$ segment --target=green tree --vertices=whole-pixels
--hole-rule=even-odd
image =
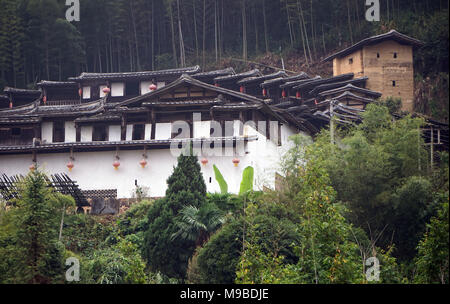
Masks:
[[[134,244],[123,239],[120,239],[118,243],[110,248],[101,249],[93,253],[92,257],[87,266],[86,273],[88,277],[83,279],[86,283],[105,284],[143,284],[147,282],[147,278],[145,272],[145,264],[140,255],[138,247]]]
[[[213,203],[206,203],[199,208],[192,206],[185,206],[180,212],[176,220],[176,225],[179,230],[171,236],[173,240],[180,238],[191,241],[195,241],[196,246],[202,246],[209,239],[210,235],[218,229],[224,224],[225,220],[223,212]]]
[[[6,228],[2,233],[0,242],[4,244],[3,252],[7,270],[1,281],[13,283],[63,283],[64,267],[63,261],[64,245],[58,239],[58,230],[61,217],[61,210],[63,203],[74,200],[53,192],[44,174],[37,169],[26,176],[21,186],[20,197],[13,208],[4,215],[0,221],[2,226]]]
[[[195,241],[178,238],[172,241],[172,235],[178,232],[179,229],[175,220],[184,206],[192,206],[200,209],[206,202],[206,188],[198,161],[197,157],[192,155],[186,156],[181,154],[178,159],[178,163],[174,170],[173,174],[167,180],[168,188],[166,192],[166,197],[155,202],[148,212],[148,229],[145,234],[143,251],[143,255],[147,260],[152,271],[160,271],[167,276],[181,279],[185,278],[188,261],[195,249]]]
[[[432,218],[430,222],[427,226],[427,230],[418,245],[418,255],[415,262],[417,274],[415,278],[415,282],[425,284],[433,283],[448,284],[449,282],[449,213],[448,192],[440,197],[441,202],[437,216]]]

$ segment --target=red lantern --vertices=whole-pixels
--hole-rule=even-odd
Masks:
[[[315,99],[315,105],[319,104],[318,103],[317,99]]]
[[[156,90],[157,88],[157,86],[156,85],[152,83],[149,87],[149,89],[151,92]]]
[[[244,86],[240,86],[240,91],[241,93],[245,93],[245,87]]]
[[[301,95],[299,91],[297,91],[296,96],[296,98],[301,98]]]
[[[117,160],[113,162],[113,166],[115,170],[119,170],[118,169],[120,165],[120,162]]]
[[[282,97],[285,98],[286,96],[286,92],[283,88],[282,93]]]
[[[139,163],[143,169],[144,168],[145,168],[148,163],[147,162],[145,158],[143,158]]]
[[[67,167],[69,170],[70,173],[74,167],[74,165],[72,161],[70,161],[67,165]]]
[[[10,101],[9,106],[9,108],[13,108],[13,103],[14,102]]]
[[[232,161],[235,167],[237,167],[239,165],[240,161],[238,158],[234,158]]]
[[[102,89],[104,90],[102,90],[105,95],[108,95],[110,92],[111,91],[110,88],[106,87],[104,88]]]
[[[47,98],[44,94],[43,99],[44,105],[47,101]]]
[[[34,164],[30,165],[29,169],[30,171],[34,171],[36,168],[35,164],[33,163]]]
[[[78,93],[80,97],[82,96],[82,92],[83,92],[81,88],[79,88]]]
[[[267,96],[267,91],[264,87],[263,92],[263,96]]]
[[[204,158],[201,160],[201,163],[204,165],[202,166],[206,166],[208,163],[208,159]]]
[[[215,83],[216,88],[217,87],[220,87],[219,83]]]

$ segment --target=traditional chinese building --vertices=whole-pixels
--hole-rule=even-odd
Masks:
[[[402,110],[412,112],[414,109],[414,78],[413,57],[414,49],[423,46],[422,42],[416,39],[409,37],[392,29],[390,32],[380,35],[367,38],[347,48],[325,58],[325,61],[333,61],[333,73],[335,76],[347,73],[353,73],[357,77],[367,77],[366,88],[380,92],[386,97],[392,96],[402,99]]]
[[[228,183],[230,192],[238,192],[243,169],[249,165],[255,168],[255,189],[275,188],[280,172],[280,158],[290,147],[289,136],[301,132],[314,136],[334,118],[340,125],[353,125],[361,120],[360,115],[367,105],[385,94],[370,87],[371,77],[365,71],[343,70],[331,77],[311,76],[303,72],[290,76],[284,71],[274,71],[267,75],[256,69],[238,74],[232,68],[203,72],[196,66],[186,68],[155,71],[120,73],[84,73],[65,82],[42,81],[37,84],[38,90],[6,88],[0,98],[0,173],[9,176],[26,173],[37,165],[49,174],[65,174],[78,183],[81,189],[90,193],[104,193],[122,198],[130,198],[137,185],[150,187],[149,195],[153,197],[165,196],[166,180],[172,172],[177,158],[173,151],[192,141],[200,161],[208,192],[220,191],[214,177],[213,165],[217,166]],[[427,141],[448,148],[448,126],[428,120],[430,128],[423,130]],[[368,46],[361,44],[363,50]]]

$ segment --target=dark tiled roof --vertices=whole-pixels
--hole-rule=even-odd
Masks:
[[[172,101],[162,101],[143,102],[142,105],[145,106],[171,106],[186,105],[190,106],[195,105],[203,105],[220,104],[224,103],[224,100],[218,98],[216,99],[204,99],[196,100],[188,99],[184,99]]]
[[[314,89],[309,92],[309,94],[313,95],[317,95],[321,92],[338,88],[343,87],[349,84],[355,85],[360,84],[365,84],[369,77],[365,76],[363,77],[357,78],[339,82],[323,84],[315,87]],[[373,92],[374,91],[367,90],[368,93],[372,92],[372,93],[377,94],[377,92]]]
[[[169,76],[167,75],[174,76],[172,75],[179,76],[183,74],[194,74],[199,72],[200,68],[197,64],[197,66],[184,68],[163,70],[155,71],[131,72],[121,73],[83,73],[79,76],[70,78],[68,79],[77,82],[85,80],[117,80],[132,79],[147,78],[159,76]]]
[[[264,81],[276,78],[283,78],[287,77],[287,76],[286,72],[282,71],[280,71],[278,72],[266,75],[253,77],[248,77],[238,81],[237,84],[241,85],[245,85],[253,83],[264,82]]]
[[[20,117],[12,117],[8,118],[0,118],[0,124],[8,125],[9,124],[35,124],[41,122],[41,118],[37,117],[26,117],[28,118]]]
[[[220,70],[215,70],[206,72],[202,72],[191,75],[192,77],[196,79],[206,77],[217,77],[224,76],[235,75],[236,73],[232,67]]]
[[[285,81],[288,82],[300,80],[309,79],[310,77],[309,75],[304,72],[302,72],[296,75],[290,76],[285,78]]]
[[[214,106],[210,109],[219,111],[221,110],[225,111],[230,110],[237,110],[254,109],[258,109],[262,108],[262,105],[253,104],[241,103],[232,103],[223,105],[215,106]]]
[[[83,123],[101,121],[121,121],[121,117],[122,118],[120,115],[106,114],[102,113],[102,114],[86,117],[82,117],[75,119],[75,122],[78,123]]]
[[[379,43],[386,40],[394,40],[399,43],[419,47],[425,45],[421,41],[400,33],[392,29],[390,32],[383,34],[367,38],[347,48],[329,56],[322,61],[328,61],[333,59],[337,57],[342,57],[352,53],[357,50],[365,46],[374,44]]]
[[[377,92],[367,89],[358,87],[350,83],[344,86],[339,87],[335,89],[328,90],[320,92],[318,95],[322,97],[326,97],[326,96],[338,94],[344,92],[353,92],[351,91],[362,93],[369,96],[373,96],[374,98],[378,98],[382,96],[382,93]]]
[[[37,90],[22,89],[9,87],[5,87],[4,90],[5,93],[17,94],[24,95],[36,96],[37,97],[41,95],[41,91]]]
[[[350,99],[359,101],[365,103],[371,103],[375,101],[372,99],[359,96],[348,91],[346,91],[340,95],[336,97],[334,97],[334,99],[339,100],[346,99]]]
[[[323,78],[319,76],[317,76],[313,78],[309,78],[297,80],[285,82],[284,84],[280,85],[280,88],[288,88],[296,86],[310,82],[317,80],[319,80]]]
[[[66,82],[58,81],[51,81],[43,80],[38,83],[37,84],[38,87],[78,87],[78,83],[77,82],[65,81]]]
[[[262,89],[263,88],[266,88],[276,86],[284,82],[285,80],[285,78],[277,78],[273,79],[267,80],[261,84]]]
[[[262,74],[258,69],[254,69],[246,72],[233,75],[226,76],[222,76],[214,78],[214,81],[217,82],[232,81],[249,77],[258,77],[262,76]]]
[[[298,90],[303,89],[314,87],[320,85],[325,84],[342,81],[347,80],[353,78],[354,74],[352,73],[346,73],[348,74],[344,74],[328,78],[315,80],[310,82],[306,82],[302,84],[293,87],[293,88]]]
[[[207,142],[218,141],[220,140],[224,142],[247,141],[253,141],[257,140],[257,136],[238,136],[236,137],[216,137],[201,139],[190,139],[192,138],[180,139],[154,140],[113,141],[115,142],[104,141],[94,142],[84,142],[62,143],[49,143],[35,146],[31,145],[13,146],[0,146],[0,153],[6,154],[9,153],[23,153],[31,151],[36,151],[40,152],[47,151],[63,151],[72,148],[83,148],[87,149],[92,148],[96,149],[99,148],[107,148],[114,149],[118,146],[125,147],[145,146],[150,147],[165,147],[169,146],[173,143],[198,142]]]

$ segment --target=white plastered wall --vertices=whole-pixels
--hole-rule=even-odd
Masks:
[[[37,154],[38,165],[48,174],[65,173],[75,180],[83,190],[117,189],[119,198],[130,198],[135,188],[135,179],[139,185],[149,187],[149,195],[153,197],[160,197],[165,195],[167,178],[171,175],[178,159],[173,156],[169,149],[147,150],[148,162],[147,167],[142,168],[139,163],[142,158],[142,150],[124,151],[119,151],[121,165],[118,170],[114,170],[113,166],[115,151],[87,152],[75,152],[74,168],[70,173],[66,166],[70,156],[69,153]],[[247,154],[239,155],[232,154],[227,156],[205,156],[199,155],[199,159],[205,158],[209,160],[206,166],[200,165],[208,192],[219,192],[220,188],[214,178],[213,163],[218,167],[228,184],[230,192],[238,194],[243,170],[248,166],[253,166],[255,170],[255,190],[262,190],[264,186],[274,188],[275,180],[275,171],[280,173],[280,161],[283,154],[293,145],[287,141],[289,136],[294,135],[296,131],[283,124],[281,130],[282,146],[278,146],[276,140],[267,140],[265,136],[253,130],[248,129],[248,133],[253,133],[258,136],[258,140],[249,142],[246,148]],[[24,155],[0,155],[0,174],[14,175],[19,174],[27,174],[32,160],[32,153]],[[170,124],[158,124],[161,136],[170,130]],[[82,127],[82,139],[88,137],[87,132],[92,139],[92,128]],[[241,161],[236,168],[232,161],[236,156]]]
[[[53,122],[43,122],[41,126],[41,136],[43,141],[48,143],[52,143],[53,139]]]
[[[75,122],[71,121],[66,121],[65,124],[65,142],[69,143],[74,142],[76,142],[76,133]]]

